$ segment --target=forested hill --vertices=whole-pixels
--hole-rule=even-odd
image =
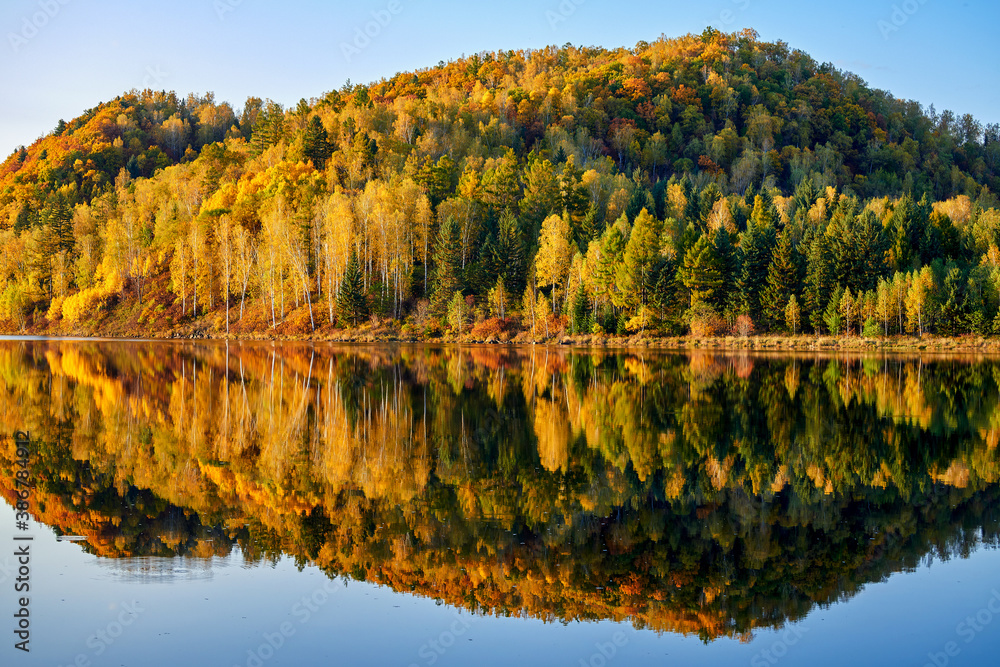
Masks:
[[[213,97],[136,90],[99,105],[7,158],[0,168],[0,328],[88,333],[207,331],[305,333],[383,321],[403,335],[426,336],[448,331],[493,337],[649,330],[667,333],[781,330],[876,334],[993,332],[998,309],[1000,128],[870,89],[861,79],[748,31],[726,34],[708,31],[614,50],[572,47],[484,53],[366,85],[349,85],[291,109],[251,97],[238,112]]]

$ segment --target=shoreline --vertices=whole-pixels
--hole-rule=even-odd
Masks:
[[[15,340],[33,340],[167,342],[200,341],[326,343],[359,344],[530,346],[601,350],[618,349],[685,350],[726,350],[807,352],[820,351],[871,352],[960,353],[1000,354],[1000,337],[988,338],[979,336],[947,337],[926,336],[922,337],[903,336],[880,338],[842,337],[807,335],[757,335],[745,337],[734,336],[703,338],[688,336],[652,336],[564,335],[536,341],[523,334],[483,339],[472,335],[428,337],[408,336],[383,327],[375,330],[360,329],[319,332],[315,335],[278,332],[229,333],[213,331],[172,332],[153,332],[142,337],[132,334],[116,335],[110,332],[50,331],[27,330],[22,333],[0,328],[0,339]]]

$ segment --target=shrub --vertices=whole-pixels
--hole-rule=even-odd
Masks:
[[[61,319],[63,303],[65,301],[65,297],[61,296],[53,297],[45,317],[50,321],[56,321]]]
[[[95,286],[81,291],[66,298],[62,305],[62,316],[70,322],[78,322],[87,317],[94,315],[104,309],[108,295],[102,286]]]
[[[477,339],[487,339],[504,337],[511,331],[512,320],[508,318],[502,318],[492,317],[484,320],[474,325],[471,330],[471,335]]]
[[[751,317],[745,314],[742,314],[737,317],[732,329],[732,334],[745,338],[753,335],[755,331],[755,327]]]
[[[862,336],[866,338],[874,338],[882,335],[882,328],[876,320],[872,318],[868,318],[865,322],[863,327]]]
[[[726,328],[724,321],[712,307],[703,302],[698,302],[691,307],[688,313],[691,331],[691,335],[695,337],[712,337],[717,336],[724,332]]]

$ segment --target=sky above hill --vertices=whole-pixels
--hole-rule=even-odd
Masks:
[[[94,105],[134,88],[173,89],[179,94],[212,92],[239,112],[248,95],[269,98],[287,106],[341,87],[348,80],[363,83],[485,50],[536,48],[552,44],[596,45],[612,48],[690,32],[701,33],[708,25],[728,33],[751,26],[767,41],[782,40],[816,59],[856,73],[874,87],[889,90],[897,97],[973,115],[983,122],[1000,122],[1000,89],[997,72],[998,48],[992,31],[1000,20],[1000,3],[990,0],[844,0],[834,3],[807,3],[777,0],[708,0],[704,2],[665,0],[517,0],[500,3],[412,0],[357,0],[349,3],[314,0],[180,0],[146,4],[131,0],[5,0],[0,6],[0,91],[0,158],[50,132],[61,118],[69,120]]]

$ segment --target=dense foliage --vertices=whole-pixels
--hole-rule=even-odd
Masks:
[[[239,114],[213,98],[134,91],[93,109],[9,157],[0,168],[0,316],[11,330],[101,331],[123,322],[159,331],[307,332],[361,324],[371,317],[391,321],[415,337],[476,327],[483,333],[523,329],[531,339],[571,333],[644,331],[718,333],[736,328],[862,334],[994,332],[999,323],[1000,243],[1000,128],[896,98],[782,43],[762,43],[752,31],[726,34],[709,31],[617,50],[567,47],[479,54],[367,85],[349,85],[291,109],[250,97]]]

